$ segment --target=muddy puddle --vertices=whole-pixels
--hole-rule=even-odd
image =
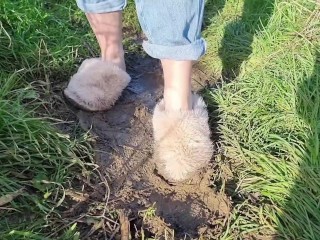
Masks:
[[[149,232],[149,236],[161,239],[166,235],[170,239],[197,239],[201,236],[209,236],[215,232],[218,222],[224,221],[230,213],[230,202],[224,194],[214,191],[211,187],[212,166],[208,166],[203,172],[188,182],[176,185],[168,184],[162,177],[158,175],[152,162],[152,126],[151,121],[153,109],[158,100],[162,97],[163,87],[162,72],[158,61],[150,58],[137,58],[133,66],[127,67],[132,79],[130,84],[114,107],[108,111],[94,113],[78,110],[74,111],[82,128],[89,131],[96,136],[96,160],[106,174],[110,188],[109,206],[116,209],[121,209],[132,217],[131,228],[138,228],[142,226]],[[142,223],[141,214],[149,209],[154,209],[153,216],[144,218]],[[131,238],[135,239],[134,232]]]

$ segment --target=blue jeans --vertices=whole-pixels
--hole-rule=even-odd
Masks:
[[[137,12],[140,24],[148,40],[143,42],[143,49],[152,57],[160,59],[185,60],[197,60],[206,52],[206,42],[201,36],[201,29],[205,0],[135,0],[136,4]],[[120,11],[124,9],[126,5],[126,0],[77,0],[77,4],[79,8],[88,13],[105,13],[109,12]]]

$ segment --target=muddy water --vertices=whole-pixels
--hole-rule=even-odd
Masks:
[[[176,238],[182,238],[186,236],[193,238],[213,229],[216,219],[223,218],[230,213],[230,205],[228,199],[223,195],[214,192],[210,187],[210,176],[212,172],[210,166],[189,182],[173,186],[167,183],[162,177],[157,175],[152,160],[152,128],[151,121],[153,108],[162,95],[163,87],[162,75],[159,63],[155,60],[149,58],[137,60],[133,67],[129,67],[128,71],[132,77],[132,81],[119,100],[111,110],[104,112],[92,113],[79,110],[77,114],[81,126],[86,130],[90,129],[93,134],[97,136],[96,153],[96,158],[99,164],[105,171],[111,187],[111,195],[110,200],[115,208],[124,209],[134,216],[138,216],[138,212],[146,209],[151,206],[155,207],[157,217],[146,223],[145,227],[149,228],[152,233],[158,235],[164,234],[165,229],[174,229]]]

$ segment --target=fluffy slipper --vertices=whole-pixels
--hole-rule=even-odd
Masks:
[[[160,101],[155,108],[153,118],[153,127],[155,144],[154,148],[154,159],[159,174],[171,182],[179,182],[187,179],[190,177],[207,164],[208,164],[213,154],[213,146],[210,137],[210,131],[208,123],[208,114],[205,103],[201,97],[194,94],[192,100],[193,106],[192,110],[186,111],[165,111],[164,99]]]
[[[130,81],[130,76],[124,71],[112,63],[103,61],[97,58],[88,59],[83,62],[79,68],[77,73],[72,76],[67,87],[64,91],[64,95],[72,102],[82,109],[90,111],[100,111],[110,109],[114,104]]]

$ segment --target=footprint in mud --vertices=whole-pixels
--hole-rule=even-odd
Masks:
[[[225,195],[215,193],[210,187],[210,167],[191,184],[172,186],[154,173],[154,165],[150,160],[152,156],[152,126],[151,122],[153,109],[157,102],[161,98],[163,89],[162,74],[158,61],[150,58],[136,60],[135,68],[129,68],[129,72],[133,79],[127,89],[123,92],[122,96],[113,108],[105,112],[90,113],[79,110],[77,114],[81,126],[86,130],[90,129],[93,134],[97,136],[96,148],[96,158],[98,163],[107,174],[111,185],[110,199],[113,207],[129,211],[138,217],[138,213],[153,205],[156,209],[156,213],[161,221],[175,231],[175,236],[179,238],[187,235],[193,237],[197,236],[204,229],[210,229],[214,224],[229,215],[231,205]],[[159,227],[159,222],[155,221],[148,224],[153,234],[162,235],[163,228]]]
[[[156,213],[164,219],[178,232],[185,232],[189,234],[196,234],[198,227],[206,223],[207,219],[208,212],[207,208],[196,203],[195,202],[197,201],[189,196],[188,195],[184,201],[179,200],[175,200],[174,193],[168,195],[164,195],[158,192],[152,192],[149,197],[149,201],[155,203]]]

